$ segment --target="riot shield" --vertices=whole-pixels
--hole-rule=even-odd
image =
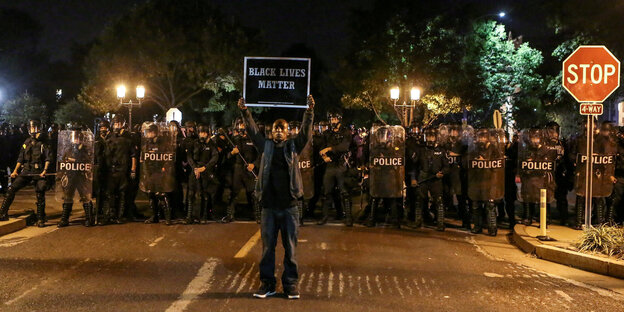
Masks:
[[[521,200],[525,203],[540,203],[540,189],[546,189],[547,193],[547,202],[551,202],[555,199],[554,194],[556,185],[555,178],[556,161],[558,156],[557,146],[555,145],[555,141],[548,138],[548,131],[541,129],[527,129],[520,132],[518,148],[518,174],[521,180]]]
[[[613,183],[611,179],[614,175],[615,171],[615,162],[617,154],[617,146],[616,142],[612,136],[604,136],[598,133],[594,138],[593,163],[592,188],[592,197],[606,197],[610,196],[613,190]],[[586,145],[587,143],[586,136],[578,138],[576,147],[575,176],[575,191],[578,196],[585,196],[585,173],[587,160]]]
[[[475,131],[472,139],[469,143],[466,163],[468,174],[468,197],[474,201],[501,200],[504,196],[505,157],[504,153],[505,147],[504,132],[500,129],[480,129]]]
[[[166,193],[174,191],[175,187],[176,138],[177,129],[166,122],[146,122],[142,124],[141,131],[140,177],[139,187],[143,192],[152,193]]]
[[[375,126],[371,128],[370,143],[369,172],[370,190],[370,195],[375,198],[401,198],[402,194],[405,177],[404,159],[405,155],[405,131],[403,127],[399,126]]]
[[[453,190],[454,194],[458,195],[462,195],[462,176],[464,172],[464,168],[463,161],[466,155],[469,143],[468,139],[472,136],[473,130],[471,126],[452,125],[440,125],[438,129],[439,135],[439,141],[440,145],[444,151],[449,164],[449,173],[444,178],[444,183]]]
[[[56,167],[57,173],[55,186],[56,200],[60,202],[71,203],[75,200],[85,203],[91,200],[93,180],[94,148],[94,134],[89,130],[61,130],[58,135],[57,160]]]
[[[314,177],[313,154],[313,150],[312,141],[311,139],[298,156],[299,157],[298,164],[301,174],[303,186],[304,194],[303,199],[308,200],[314,197]]]

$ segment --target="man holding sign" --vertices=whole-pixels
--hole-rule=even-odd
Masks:
[[[298,299],[300,295],[297,289],[298,275],[298,269],[295,254],[297,242],[299,213],[297,200],[303,196],[303,188],[300,170],[298,164],[298,156],[311,138],[312,130],[314,101],[311,95],[307,98],[307,109],[304,116],[300,132],[294,138],[288,139],[289,130],[288,123],[282,119],[276,120],[271,127],[272,139],[267,139],[257,126],[246,106],[245,99],[241,98],[237,104],[247,127],[247,132],[261,156],[259,171],[255,187],[255,195],[262,208],[261,217],[261,234],[263,246],[262,256],[259,266],[262,285],[253,296],[257,298],[264,298],[276,294],[275,261],[275,249],[277,242],[277,233],[281,231],[282,243],[285,251],[284,260],[284,271],[282,277],[282,283],[285,294],[291,299]]]

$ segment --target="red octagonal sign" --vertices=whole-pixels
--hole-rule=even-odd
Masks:
[[[602,102],[620,86],[620,63],[610,51],[604,46],[579,46],[563,63],[563,72],[562,79],[563,87],[579,102]]]

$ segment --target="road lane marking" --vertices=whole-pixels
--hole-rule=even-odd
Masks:
[[[380,280],[379,275],[376,275],[375,277],[375,281],[378,288],[379,293],[382,295],[383,295],[383,291],[382,289]]]
[[[227,289],[231,291],[238,282],[240,276],[241,277],[242,272],[245,270],[247,264],[245,263],[239,272],[233,278],[229,288]]]
[[[569,302],[572,302],[573,300],[574,299],[569,296],[569,295],[564,292],[560,290],[556,290],[555,292],[564,299]]]
[[[501,278],[505,276],[496,273],[484,272],[483,274],[487,277],[497,278]]]
[[[398,278],[397,276],[394,276],[393,279],[395,283],[395,285],[401,297],[404,298],[404,294],[402,288],[401,288],[399,283]]]
[[[323,283],[324,273],[322,271],[322,266],[321,268],[321,272],[320,272],[318,277],[317,292],[318,294],[322,293]]]
[[[244,258],[258,241],[260,239],[261,235],[261,231],[259,229],[247,242],[235,255],[234,258]]]
[[[246,285],[252,271],[254,267],[255,263],[252,263],[251,267],[250,265],[250,268],[243,278],[241,282],[241,283],[236,291],[236,293],[240,293],[240,292]]]
[[[345,287],[344,279],[342,271],[340,274],[339,272],[339,293],[341,297],[343,295],[344,285]]]
[[[153,242],[149,244],[149,247],[153,247],[157,245],[160,241],[164,239],[164,236],[159,236],[161,237],[156,238]]]
[[[312,283],[313,285],[314,274],[315,276],[314,272],[315,271],[311,272],[309,277],[308,280],[306,287],[306,292],[310,292],[311,291]]]
[[[177,300],[170,305],[166,312],[180,312],[185,310],[192,301],[202,294],[209,290],[212,284],[212,278],[213,278],[215,269],[219,262],[214,258],[209,258],[202,266],[194,278],[188,285],[184,292],[179,296]]]
[[[331,270],[331,266],[330,269],[328,284],[328,298],[332,298],[331,297],[333,290],[333,281],[334,275],[332,271]]]
[[[372,289],[370,283],[370,279],[368,275],[366,277],[366,283],[367,289],[369,293],[369,295],[372,295]],[[358,280],[359,282],[359,278],[358,276]]]

